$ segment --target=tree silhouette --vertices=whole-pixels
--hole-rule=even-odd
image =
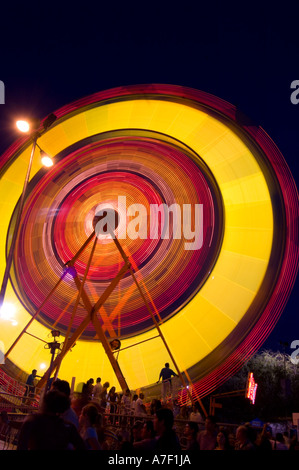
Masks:
[[[245,422],[257,418],[263,421],[271,421],[281,419],[292,416],[292,412],[296,412],[299,408],[299,366],[292,363],[290,355],[277,351],[264,350],[258,352],[248,361],[244,365],[237,374],[229,378],[230,379],[212,394],[223,393],[245,389],[248,375],[249,372],[253,372],[255,380],[258,385],[255,405],[250,404],[248,399],[245,398],[245,394],[239,397],[223,398],[216,400],[223,404],[223,408],[217,411],[218,418],[226,422]]]

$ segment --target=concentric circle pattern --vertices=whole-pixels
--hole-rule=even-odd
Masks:
[[[39,146],[55,158],[55,165],[47,170],[43,169],[36,151],[18,236],[6,301],[14,305],[16,312],[12,322],[1,319],[1,332],[8,348],[44,302],[40,314],[14,348],[10,357],[14,364],[28,372],[50,362],[49,354],[39,339],[46,342],[52,328],[58,328],[63,335],[70,326],[74,332],[87,315],[82,298],[73,317],[78,290],[72,274],[76,273],[81,281],[88,270],[84,288],[93,306],[123,266],[124,260],[114,242],[108,235],[99,235],[94,246],[92,241],[74,262],[74,271],[66,270],[66,265],[78,252],[93,231],[93,225],[99,207],[116,210],[120,221],[115,233],[132,266],[152,314],[148,310],[128,271],[96,314],[107,338],[121,338],[121,350],[117,353],[118,362],[129,386],[134,389],[155,383],[162,365],[171,360],[163,342],[154,325],[153,314],[179,368],[192,383],[196,398],[208,394],[244,363],[269,335],[283,311],[296,278],[298,266],[298,193],[288,166],[274,143],[260,127],[248,125],[234,106],[209,94],[179,86],[145,85],[113,89],[87,97],[56,111],[57,120],[46,131],[40,128]],[[30,137],[15,143],[2,157],[0,192],[1,209],[0,268],[3,273],[32,144]],[[61,364],[60,375],[69,380],[74,376],[79,382],[98,375],[117,385],[117,379],[91,322]],[[61,277],[62,281],[52,295],[46,300]]]
[[[86,145],[58,160],[52,172],[38,172],[31,185],[32,191],[27,200],[17,248],[15,252],[14,286],[23,304],[33,313],[38,309],[48,292],[52,291],[59,278],[63,276],[66,263],[72,259],[93,231],[93,220],[98,206],[112,206],[117,210],[122,224],[126,227],[125,233],[115,233],[126,253],[138,269],[139,279],[150,295],[150,301],[154,312],[158,312],[158,318],[166,319],[177,312],[197,293],[215,261],[221,238],[222,207],[216,205],[221,199],[219,193],[213,197],[216,187],[208,170],[198,157],[197,163],[179,149],[156,139],[124,137],[102,139],[98,142]],[[108,336],[124,337],[153,327],[153,321],[129,271],[100,311],[103,328]],[[94,305],[125,262],[110,237],[100,237],[88,271],[86,289]],[[70,322],[78,293],[72,277],[67,275],[64,283],[49,300],[39,317],[47,326],[59,328],[61,332],[65,332]],[[75,265],[79,278],[83,279],[92,247],[91,243]],[[82,303],[78,308],[73,327],[73,331],[87,314]],[[96,335],[91,323],[81,338],[92,338]],[[195,237],[195,213],[205,207],[204,217],[197,219],[197,232]]]

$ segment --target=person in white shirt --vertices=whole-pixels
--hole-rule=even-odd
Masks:
[[[140,393],[138,398],[136,401],[135,415],[138,416],[145,416],[146,414],[146,410],[143,402],[144,396],[144,394],[142,393]]]
[[[102,392],[103,388],[103,386],[101,383],[101,379],[99,376],[96,380],[96,383],[93,388],[93,392],[92,396],[93,400],[99,403],[100,403],[100,396]]]
[[[126,424],[129,416],[131,415],[131,393],[129,389],[127,389],[125,393],[123,395],[121,399],[121,414],[123,415],[121,419],[121,423],[124,424]]]
[[[124,415],[130,415],[131,409],[131,393],[129,389],[127,389],[125,393],[122,397],[121,399],[122,409]]]
[[[204,421],[201,414],[199,410],[199,406],[198,402],[197,402],[193,404],[191,414],[190,412],[189,421],[190,421],[198,423],[204,423]]]
[[[134,394],[132,398],[131,407],[131,415],[133,415],[133,417],[136,413],[136,402],[138,398],[138,395],[136,394]]]

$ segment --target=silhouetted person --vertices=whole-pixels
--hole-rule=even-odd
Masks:
[[[140,417],[141,416],[146,416],[146,409],[144,403],[144,394],[141,392],[139,395],[139,396],[136,401],[135,410],[135,415]]]
[[[273,450],[288,450],[288,446],[285,443],[283,438],[283,434],[281,433],[277,433],[276,436],[273,447]]]
[[[102,391],[100,395],[100,405],[103,413],[105,413],[107,404],[108,393],[108,389],[110,385],[109,382],[105,382],[103,385],[103,387]]]
[[[154,421],[154,427],[157,437],[155,452],[163,454],[164,453],[170,453],[174,454],[181,451],[179,440],[173,428],[174,421],[173,414],[171,410],[167,408],[160,408],[156,413]]]
[[[82,410],[79,418],[80,432],[81,436],[84,441],[87,450],[101,450],[101,446],[98,437],[97,428],[100,427],[102,417],[99,413],[97,408],[94,404],[90,403],[85,406]]]
[[[255,443],[257,450],[265,451],[268,450],[272,451],[271,437],[271,433],[269,432],[267,424],[264,424],[263,429],[258,435],[256,440]]]
[[[117,403],[119,398],[117,392],[116,394],[116,389],[114,385],[109,391],[107,399],[110,405],[111,423],[114,424],[115,422],[115,416],[113,416],[117,411]]]
[[[200,406],[198,402],[195,402],[192,406],[192,410],[189,417],[189,421],[193,421],[199,423],[203,423],[204,421],[200,412]]]
[[[25,420],[21,428],[17,449],[20,450],[85,450],[84,443],[77,430],[73,424],[64,421],[60,416],[69,408],[70,401],[66,395],[56,390],[51,390],[45,394],[40,412],[28,416]]]
[[[131,436],[131,440],[132,444],[136,443],[142,440],[142,432],[143,422],[139,420],[137,420],[132,427]]]
[[[31,374],[28,377],[26,383],[26,387],[24,395],[24,397],[28,396],[30,397],[34,397],[35,391],[35,377],[41,377],[37,375],[37,370],[35,369],[33,369]]]
[[[52,384],[51,389],[60,391],[60,392],[64,394],[70,399],[71,392],[69,383],[67,382],[68,381],[56,379]],[[77,415],[73,408],[71,406],[71,402],[68,408],[61,416],[64,420],[69,422],[73,424],[78,430],[79,426],[79,420]]]
[[[205,420],[205,430],[200,432],[197,439],[199,444],[200,450],[214,450],[216,446],[217,442],[216,437],[217,439],[217,428],[216,421],[214,416],[207,416]]]
[[[155,415],[157,410],[161,408],[162,406],[161,401],[157,399],[153,399],[151,402],[150,407],[150,413],[151,415]]]
[[[187,442],[186,451],[190,452],[194,452],[200,450],[200,449],[199,445],[197,441],[197,436],[199,429],[197,422],[193,421],[191,421],[185,425],[184,434],[185,438],[186,436]]]
[[[177,376],[177,374],[171,369],[170,368],[169,363],[165,363],[165,367],[161,369],[159,377],[159,379],[157,382],[158,384],[162,378],[162,399],[165,404],[165,402],[167,394],[173,395],[172,394],[172,382],[171,380],[172,376]]]
[[[254,450],[254,446],[252,442],[250,441],[249,436],[250,431],[249,430],[247,426],[243,425],[237,428],[236,435],[236,445],[235,449],[238,450]]]
[[[103,385],[101,383],[101,379],[99,376],[96,380],[96,383],[93,388],[93,400],[99,403],[100,403],[100,396],[103,389]]]
[[[155,450],[156,444],[154,425],[152,420],[147,420],[143,425],[141,431],[141,440],[133,443],[133,448],[138,452],[144,451],[145,452],[151,452]]]
[[[82,390],[82,394],[87,400],[91,400],[93,391],[93,387],[94,379],[90,378],[83,386]]]
[[[229,440],[228,435],[225,429],[221,428],[218,433],[217,436],[217,444],[215,448],[215,450],[233,450],[230,444]]]

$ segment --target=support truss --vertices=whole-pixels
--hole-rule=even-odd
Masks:
[[[160,326],[153,313],[136,277],[130,261],[114,233],[110,233],[114,242],[124,262],[124,264],[117,274],[95,304],[92,304],[85,290],[84,285],[97,241],[95,229],[72,259],[66,263],[66,270],[38,309],[7,352],[5,358],[10,354],[12,350],[33,321],[41,311],[46,303],[53,294],[69,271],[69,268],[74,268],[75,263],[94,237],[95,238],[93,248],[86,269],[83,280],[80,280],[75,269],[73,269],[73,278],[78,291],[78,296],[71,322],[69,325],[61,353],[56,358],[51,365],[51,369],[49,368],[37,385],[40,389],[44,387],[51,375],[56,371],[56,375],[65,356],[75,344],[89,324],[91,322],[93,324],[99,340],[102,344],[106,354],[112,366],[120,386],[124,392],[129,387],[111,348],[97,315],[98,312],[110,295],[127,272],[129,271],[149,313],[157,330],[172,361],[183,386],[186,388],[192,403],[193,399],[182,374],[174,358],[162,332]],[[81,298],[87,313],[86,317],[71,335],[70,334],[73,319],[80,300]],[[201,402],[200,403],[206,415],[206,412]]]

